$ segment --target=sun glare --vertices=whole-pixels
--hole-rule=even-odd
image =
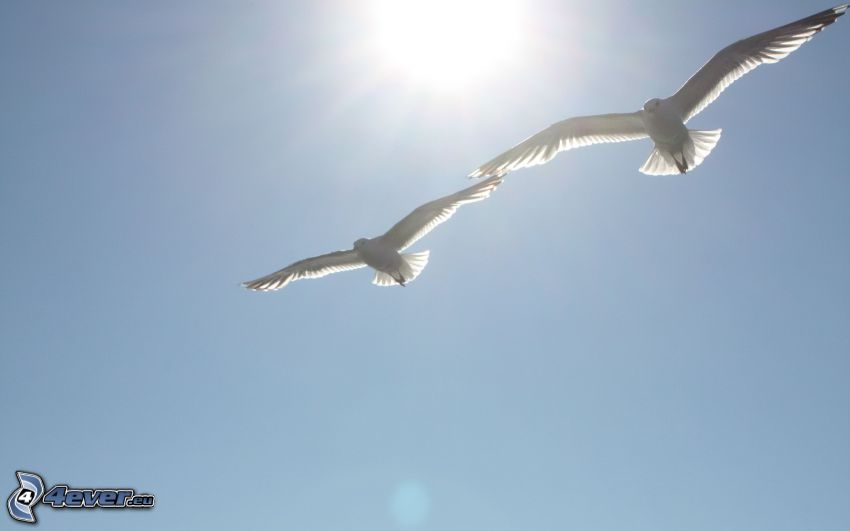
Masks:
[[[506,68],[514,57],[518,56],[520,41],[520,12],[518,0],[375,0],[373,5],[374,45],[378,54],[390,69],[421,83],[440,88],[455,89],[477,81],[484,81],[500,69]]]

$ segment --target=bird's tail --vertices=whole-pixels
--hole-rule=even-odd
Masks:
[[[399,282],[390,275],[386,273],[376,270],[372,283],[375,285],[384,287],[399,284]]]
[[[685,142],[681,152],[673,153],[655,146],[646,162],[640,169],[642,173],[650,175],[660,175],[683,174],[700,165],[717,144],[720,138],[722,129],[704,131],[688,130],[689,140]]]
[[[416,253],[409,253],[401,255],[402,263],[398,273],[400,278],[395,278],[393,275],[376,270],[372,283],[379,286],[390,286],[398,284],[406,284],[416,279],[428,263],[429,252],[428,250]]]

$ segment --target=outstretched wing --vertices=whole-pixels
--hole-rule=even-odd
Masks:
[[[383,240],[401,251],[405,249],[427,234],[437,226],[450,218],[460,206],[469,203],[480,201],[486,198],[502,183],[503,179],[501,175],[497,175],[458,192],[427,203],[417,208],[396,224],[382,236]]]
[[[670,98],[677,107],[686,122],[710,104],[732,83],[761,64],[774,63],[784,58],[808,41],[817,33],[837,20],[849,8],[850,4],[843,4],[789,24],[738,41],[718,52]]]
[[[319,256],[308,258],[294,263],[278,271],[254,280],[243,282],[243,286],[249,289],[257,291],[271,291],[280,289],[286,286],[289,282],[302,279],[319,278],[333,273],[361,268],[366,266],[353,249],[345,251],[338,251]]]
[[[639,112],[576,117],[561,121],[528,138],[470,173],[469,177],[478,177],[504,174],[517,169],[546,163],[559,152],[595,144],[627,141],[640,139],[648,137]]]

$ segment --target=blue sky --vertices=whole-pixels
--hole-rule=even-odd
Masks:
[[[725,130],[718,148],[688,176],[647,177],[637,171],[651,149],[648,141],[582,149],[512,175],[489,200],[465,208],[411,250],[432,250],[429,267],[408,289],[376,289],[364,270],[294,284],[271,295],[248,292],[237,284],[311,255],[348,247],[357,237],[378,235],[417,205],[468,185],[465,173],[543,126],[572,115],[635,110],[651,97],[669,95],[715,52],[732,41],[828,8],[822,1],[586,2],[535,0],[524,3],[519,60],[477,75],[458,90],[442,90],[382,68],[362,47],[373,29],[363,22],[366,2],[5,2],[0,9],[3,119],[0,123],[0,354],[0,396],[7,428],[0,442],[0,486],[12,492],[17,468],[39,472],[50,482],[82,487],[134,487],[157,495],[157,508],[143,513],[37,510],[42,529],[196,529],[367,530],[422,529],[841,530],[850,522],[850,382],[850,180],[847,169],[850,18],[841,20],[778,65],[762,67],[735,84],[689,126]],[[471,27],[482,39],[499,40],[499,28]]]

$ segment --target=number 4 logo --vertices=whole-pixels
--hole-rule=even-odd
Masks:
[[[33,508],[40,500],[44,492],[44,484],[42,478],[38,475],[30,472],[18,471],[17,476],[20,486],[9,497],[7,504],[10,516],[15,520],[27,523],[36,523],[36,518]]]

